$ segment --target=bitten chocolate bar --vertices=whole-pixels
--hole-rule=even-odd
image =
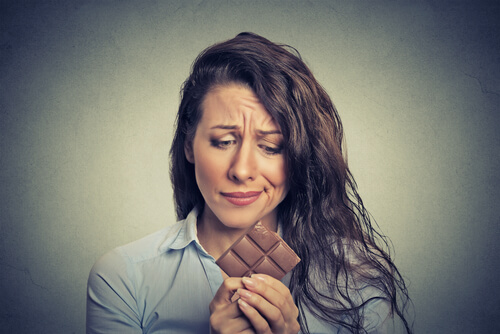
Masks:
[[[241,237],[227,250],[222,254],[216,262],[221,269],[230,277],[243,277],[258,273],[266,274],[280,280],[292,269],[300,262],[300,259],[286,243],[283,239],[263,225],[259,222]]]

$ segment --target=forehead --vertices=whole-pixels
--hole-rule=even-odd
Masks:
[[[259,126],[273,129],[278,128],[273,119],[251,89],[237,84],[229,84],[231,85],[218,86],[210,90],[206,95],[202,103],[202,114],[201,121],[207,123],[218,123],[226,125],[245,123],[251,122]]]

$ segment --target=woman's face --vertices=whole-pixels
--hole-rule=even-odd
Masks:
[[[197,127],[195,136],[192,143],[186,143],[186,158],[194,165],[197,184],[205,200],[204,217],[210,217],[230,228],[247,228],[259,220],[271,227],[275,226],[277,206],[286,196],[288,188],[282,135],[280,129],[252,91],[240,85],[233,84],[214,88],[206,95],[202,105],[203,113]]]

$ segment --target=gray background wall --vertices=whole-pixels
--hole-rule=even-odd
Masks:
[[[168,174],[168,154],[180,87],[196,55],[209,44],[230,38],[242,31],[255,31],[274,41],[295,45],[335,101],[345,125],[349,161],[365,203],[394,245],[396,262],[408,281],[415,308],[417,333],[491,333],[500,331],[499,257],[500,141],[500,8],[497,1],[214,1],[0,1],[0,169],[0,333],[84,333],[86,278],[94,260],[110,249],[143,236],[173,222],[172,194]]]

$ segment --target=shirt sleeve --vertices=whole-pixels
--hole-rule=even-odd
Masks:
[[[395,314],[391,310],[391,306],[388,300],[380,298],[381,299],[374,299],[365,304],[362,310],[362,320],[363,328],[367,334],[397,334],[406,333],[406,329],[402,320]],[[352,333],[348,328],[343,327],[336,333],[343,334]]]
[[[98,260],[93,267],[90,273],[88,281],[87,294],[86,334],[111,333],[142,333],[140,315],[138,310],[132,276],[129,271],[125,257],[117,250],[113,250]]]
[[[373,299],[366,304],[363,311],[363,326],[366,330],[368,334],[392,334],[407,333],[403,322],[398,315],[392,312],[390,302],[386,299],[380,298],[378,299]]]

